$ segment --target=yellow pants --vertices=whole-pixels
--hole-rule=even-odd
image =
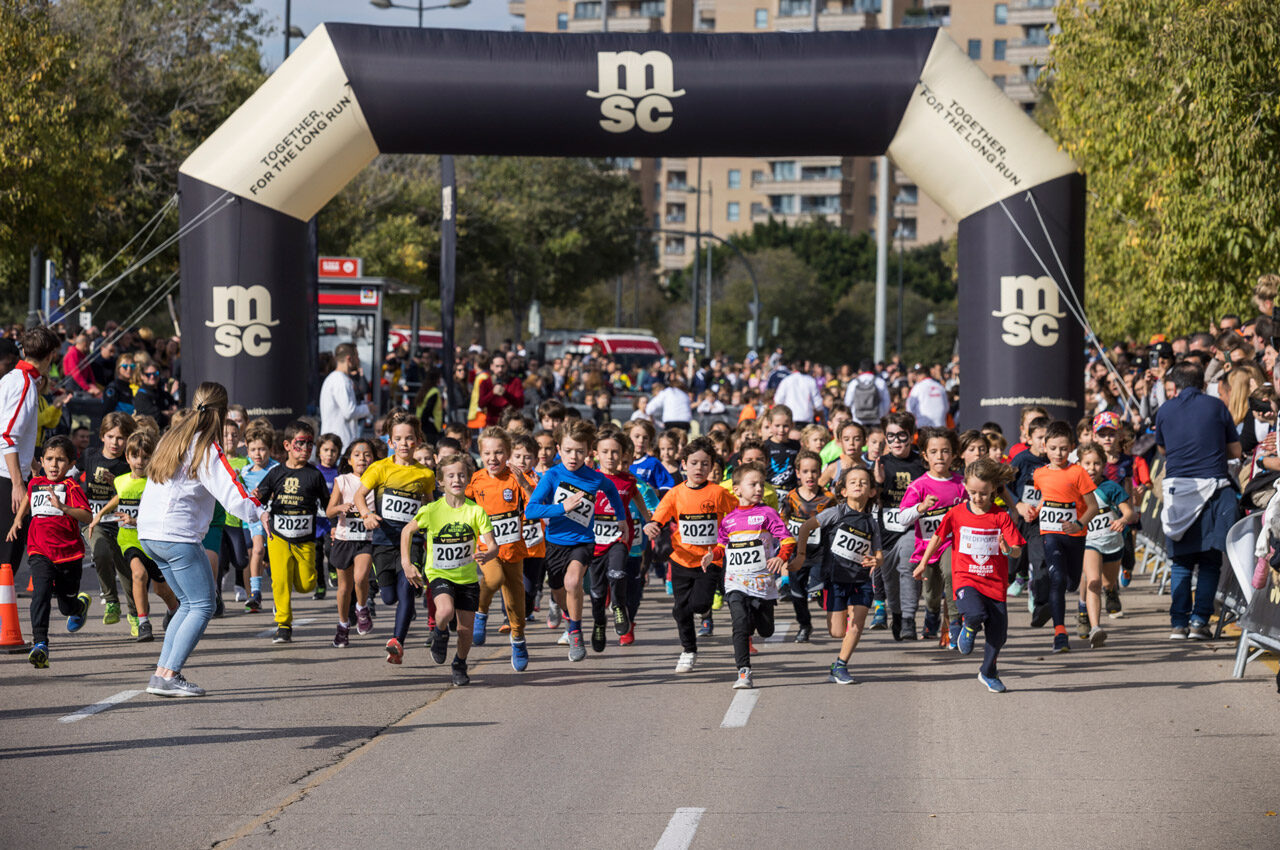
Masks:
[[[315,548],[315,541],[291,542],[275,535],[267,541],[267,553],[269,558],[276,625],[292,627],[291,590],[300,593],[311,593],[315,590],[317,579]]]
[[[525,599],[523,579],[523,559],[510,561],[495,559],[485,563],[481,568],[481,584],[479,598],[479,612],[487,614],[494,595],[501,588],[512,638],[518,640],[524,638],[525,614]]]

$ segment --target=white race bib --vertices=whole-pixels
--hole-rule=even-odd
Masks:
[[[900,509],[896,508],[885,508],[882,513],[882,526],[885,531],[896,533],[902,533],[908,530],[907,526],[900,521]]]
[[[623,531],[623,525],[612,515],[601,514],[595,517],[593,527],[596,546],[607,546],[622,539]]]
[[[522,535],[521,520],[519,513],[513,511],[490,517],[496,543],[500,546],[516,543],[523,539]]]
[[[525,521],[522,526],[522,531],[524,542],[527,548],[533,548],[542,542],[544,538],[543,526],[541,521]]]
[[[470,563],[473,559],[474,540],[468,539],[460,539],[456,534],[447,536],[438,536],[432,539],[432,560],[431,567],[437,570],[450,571],[459,569]]]
[[[106,500],[90,499],[90,510],[95,516],[105,507],[108,502]],[[109,521],[107,517],[104,517],[104,522]]]
[[[554,504],[563,504],[576,493],[583,496],[582,500],[571,510],[566,510],[565,517],[584,528],[591,528],[594,511],[594,500],[591,494],[584,490],[566,482],[562,482],[557,488],[554,494]]]
[[[820,526],[815,526],[804,543],[805,547],[815,547],[820,545],[821,539],[821,530]],[[788,529],[793,537],[797,537],[797,542],[799,542],[798,536],[805,521],[793,519],[788,522]]]
[[[59,517],[64,515],[60,509],[54,506],[53,501],[48,491],[42,486],[32,492],[30,502],[32,516],[45,517]],[[53,485],[54,490],[60,502],[65,505],[66,491],[66,485]]]
[[[345,539],[349,541],[365,541],[371,539],[371,532],[365,527],[363,519],[357,515],[347,514],[340,520],[343,524]]]
[[[960,527],[959,532],[958,551],[978,562],[983,563],[989,558],[999,554],[1000,530],[994,529]]]
[[[839,526],[834,530],[830,549],[831,553],[845,561],[857,565],[861,565],[862,559],[871,554],[871,541],[869,536],[864,533],[846,526]]]
[[[922,514],[919,518],[920,536],[926,540],[935,535],[943,520],[949,508],[935,509],[935,511],[927,514]]]
[[[1066,524],[1075,522],[1077,515],[1075,503],[1063,503],[1046,501],[1041,506],[1039,517],[1040,532],[1065,533]]]
[[[136,526],[139,512],[139,504],[127,504],[122,502],[118,504],[117,511],[129,517],[132,521],[132,525]]]
[[[381,515],[383,519],[398,523],[405,524],[413,520],[421,505],[421,501],[410,496],[399,495],[385,491],[382,495],[382,508]]]
[[[1032,484],[1028,483],[1023,488],[1021,499],[1022,502],[1034,507],[1041,504],[1043,497],[1041,491]]]
[[[713,546],[717,544],[718,519],[715,514],[690,514],[679,517],[678,528],[681,540],[685,545],[694,546]]]
[[[271,514],[273,532],[287,538],[309,537],[314,535],[315,519],[314,514],[295,515]]]
[[[1106,533],[1110,533],[1110,524],[1120,518],[1113,508],[1109,508],[1094,517],[1090,522],[1087,529],[1090,536]]]
[[[769,590],[775,586],[773,576],[768,572],[763,544],[759,540],[747,542],[731,543],[725,549],[725,580],[726,590],[740,590],[752,596],[763,597],[770,596]]]

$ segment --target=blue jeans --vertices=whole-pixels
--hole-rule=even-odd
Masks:
[[[1215,594],[1218,586],[1223,554],[1217,550],[1208,550],[1200,552],[1173,556],[1171,568],[1171,602],[1170,611],[1171,623],[1174,628],[1185,628],[1193,623],[1198,626],[1206,625],[1214,611]],[[1195,583],[1194,606],[1192,596],[1192,575],[1198,568],[1198,576]]]
[[[175,671],[180,671],[204,632],[215,608],[216,587],[208,558],[202,543],[174,542],[150,540],[140,540],[143,551],[155,561],[180,604],[165,632],[158,666]]]

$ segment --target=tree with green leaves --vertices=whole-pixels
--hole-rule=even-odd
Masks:
[[[1049,100],[1041,113],[1042,122],[1083,169],[1089,180],[1086,305],[1097,331],[1104,336],[1200,331],[1223,313],[1250,313],[1249,296],[1258,275],[1280,269],[1280,87],[1276,70],[1280,47],[1280,7],[1271,0],[1064,0],[1058,7],[1059,34],[1055,35],[1047,75]]]

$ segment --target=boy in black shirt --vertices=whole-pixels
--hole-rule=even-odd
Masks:
[[[1049,605],[1049,581],[1038,520],[1030,519],[1034,510],[1041,504],[1041,494],[1034,484],[1034,472],[1048,463],[1045,448],[1045,436],[1050,420],[1042,416],[1032,420],[1027,427],[1027,448],[1011,460],[1010,464],[1017,472],[1013,490],[1016,528],[1026,541],[1022,556],[1016,564],[1017,573],[1008,590],[1009,596],[1019,596],[1025,588],[1029,590],[1029,605],[1032,615],[1032,626],[1041,627],[1052,617]]]
[[[913,527],[899,520],[899,507],[910,483],[926,473],[923,460],[913,445],[916,428],[914,416],[906,411],[889,414],[884,423],[887,453],[876,459],[873,472],[880,494],[879,523],[883,553],[883,563],[880,569],[883,578],[892,634],[895,640],[916,640],[915,617],[920,593],[919,584],[912,575],[914,566],[911,562],[915,539]]]
[[[795,460],[801,448],[799,441],[790,439],[790,432],[793,426],[793,416],[791,410],[784,404],[774,405],[769,412],[767,432],[768,436],[764,441],[765,458],[768,469],[768,481],[781,493],[788,493],[797,486]]]

